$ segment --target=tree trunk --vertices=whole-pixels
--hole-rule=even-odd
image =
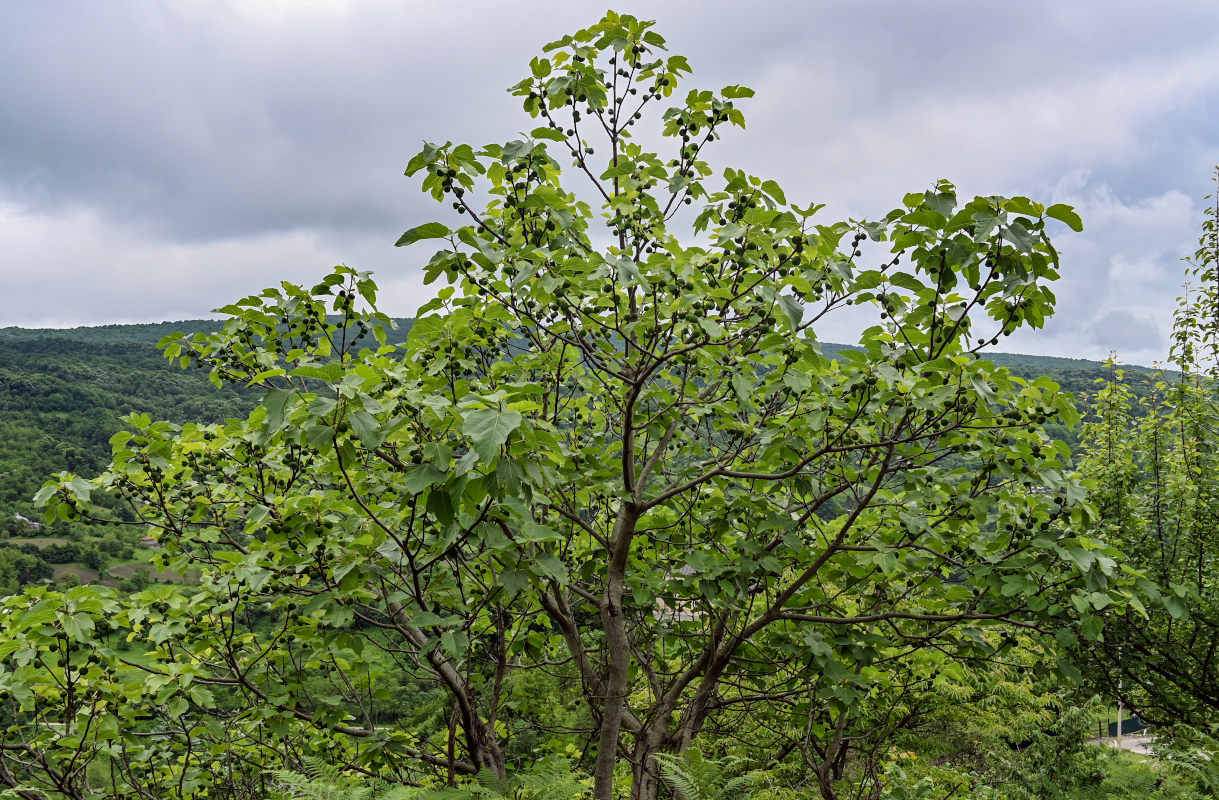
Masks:
[[[434,647],[426,652],[426,659],[448,690],[453,698],[471,762],[478,769],[488,769],[501,779],[506,778],[506,766],[503,754],[494,736],[494,729],[478,712],[476,693],[450,660]],[[402,605],[395,601],[389,601],[387,607],[399,630],[418,648],[425,649],[429,638],[422,630],[409,624],[409,616]]]
[[[467,720],[463,712],[463,726],[471,759],[476,766],[490,770],[501,780],[507,777],[506,766],[504,757],[485,721],[474,711]]]
[[[622,605],[628,556],[638,517],[634,509],[624,503],[616,521],[600,611],[606,638],[607,672],[606,690],[602,711],[598,754],[594,772],[593,800],[612,800],[614,771],[626,700],[629,687],[630,647]]]
[[[617,760],[617,750],[629,679],[630,651],[621,604],[624,581],[611,575],[601,610],[602,621],[605,629],[608,667],[606,694],[602,708],[598,755],[594,773],[593,800],[612,800],[614,768]]]
[[[632,773],[631,800],[657,800],[661,783],[658,765],[652,756],[661,750],[662,744],[661,738],[668,723],[669,717],[665,716],[639,733],[632,755]]]

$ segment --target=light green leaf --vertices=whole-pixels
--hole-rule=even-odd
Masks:
[[[778,297],[779,305],[793,330],[797,330],[803,318],[804,310],[804,304],[799,299],[792,295],[783,294]]]
[[[635,262],[629,258],[621,257],[617,262],[619,273],[623,278],[627,285],[636,285],[641,286],[645,289],[649,287],[649,283],[643,276]]]
[[[442,238],[450,235],[451,231],[445,225],[435,222],[429,222],[406,231],[394,245],[399,247],[412,244],[420,240]]]
[[[927,288],[924,284],[915,277],[907,273],[901,272],[896,272],[888,277],[891,284],[912,291],[917,292]]]
[[[699,317],[698,324],[711,339],[717,339],[725,335],[725,329],[719,323],[712,319],[704,317]]]
[[[762,184],[760,189],[781,204],[786,204],[786,198],[781,188],[778,183],[772,180],[765,180]]]
[[[552,70],[551,62],[547,59],[534,57],[530,63],[531,71],[534,77],[541,78],[549,76]]]
[[[84,642],[88,641],[94,629],[94,622],[87,614],[72,614],[63,616],[61,620],[65,632],[71,638],[80,642]]]
[[[1055,204],[1047,208],[1045,212],[1046,216],[1064,223],[1074,231],[1079,232],[1083,232],[1083,222],[1081,218],[1074,210],[1071,206],[1064,204]]]
[[[1043,212],[1043,207],[1026,197],[1020,196],[1016,196],[1008,199],[1004,204],[1005,209],[1014,213],[1035,216]]]
[[[551,528],[531,520],[525,523],[522,527],[521,533],[524,538],[531,541],[543,542],[548,541],[559,541],[564,538]]]
[[[441,624],[442,620],[439,616],[431,612],[425,611],[421,611],[411,616],[411,624],[417,627],[433,627]]]
[[[268,389],[259,405],[266,410],[265,426],[269,434],[278,431],[283,425],[285,417],[285,410],[290,394],[282,389]]]
[[[58,487],[57,484],[46,484],[34,495],[33,502],[36,507],[43,507],[50,498],[54,496]]]
[[[210,708],[214,706],[215,700],[213,693],[208,688],[196,684],[192,684],[189,690],[190,697],[195,704],[205,708]]]
[[[92,484],[88,481],[80,477],[73,477],[69,483],[69,488],[76,499],[81,502],[88,502],[90,498],[92,488]]]
[[[1183,600],[1172,594],[1163,594],[1162,601],[1165,608],[1174,619],[1184,619],[1188,614],[1188,609]]]
[[[494,458],[498,450],[506,441],[509,435],[521,425],[523,417],[517,410],[494,408],[471,411],[465,415],[462,431],[470,439],[473,448],[483,462],[489,462]]]
[[[25,628],[32,628],[46,624],[55,620],[57,616],[57,604],[50,600],[43,600],[19,617],[12,627],[16,629]]]
[[[560,585],[565,585],[568,581],[568,576],[566,568],[562,562],[554,555],[549,553],[541,553],[537,557],[535,562],[542,572],[552,578]]]
[[[539,127],[532,130],[530,134],[532,138],[551,140],[561,142],[566,141],[567,137],[561,132],[552,128],[546,127]]]

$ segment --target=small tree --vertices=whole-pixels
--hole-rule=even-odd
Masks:
[[[107,555],[98,547],[94,545],[89,545],[82,548],[80,556],[82,564],[89,569],[100,572],[104,569],[107,562]]]
[[[165,567],[202,570],[198,590],[151,589],[126,601],[105,591],[10,601],[1,687],[14,694],[14,726],[49,723],[0,752],[7,776],[39,774],[45,785],[71,783],[72,767],[120,747],[141,757],[112,758],[112,780],[125,786],[172,782],[230,797],[257,785],[259,765],[300,770],[303,754],[323,752],[337,765],[394,781],[449,779],[486,770],[502,777],[515,765],[514,735],[555,724],[517,711],[513,686],[532,669],[557,674],[577,729],[554,733],[588,758],[597,799],[628,783],[632,798],[658,797],[658,754],[685,754],[697,738],[751,732],[775,742],[767,758],[805,757],[825,797],[852,768],[852,744],[894,720],[871,704],[875,685],[916,686],[937,663],[921,651],[986,657],[1005,644],[983,628],[1005,621],[1034,626],[1061,613],[1060,594],[1083,578],[1099,597],[1114,566],[1097,545],[1057,528],[1081,517],[1079,488],[1063,475],[1068,453],[1037,426],[1075,413],[1050,380],[1025,383],[977,356],[1000,337],[1051,313],[1058,258],[1045,233],[1049,217],[1080,228],[1072,210],[1019,198],[981,197],[962,203],[948,182],[905,197],[902,206],[873,223],[815,223],[816,206],[789,205],[779,185],[729,168],[716,180],[702,153],[729,125],[743,126],[744,87],[692,91],[657,115],[668,157],[641,144],[644,121],[673,97],[690,68],[645,21],[610,13],[594,26],[550,44],[513,91],[539,125],[524,139],[481,147],[428,144],[407,168],[436,199],[451,202],[465,225],[422,224],[398,242],[440,241],[425,276],[449,282],[419,313],[404,344],[390,345],[370,277],[342,267],[312,288],[287,284],[229,306],[222,332],[166,341],[166,355],[210,368],[214,380],[262,387],[262,403],[246,421],[178,427],[134,416],[107,472],[92,482],[66,475],[40,496],[66,514],[86,510],[93,491],[119,492],[162,539]],[[374,649],[421,687],[442,687],[452,709],[398,730],[377,723],[384,696]],[[102,653],[81,615],[149,639],[147,659],[79,667],[77,652]],[[819,322],[853,304],[876,308],[879,318],[856,348],[827,352],[812,335]],[[52,685],[58,669],[115,704],[69,703]],[[63,655],[43,672],[20,661],[51,640]],[[570,162],[587,195],[565,180],[559,159]],[[145,689],[121,678],[134,668],[150,675]]]
[[[1087,452],[1080,471],[1096,484],[1092,494],[1097,511],[1095,533],[1118,545],[1141,578],[1140,604],[1113,611],[1105,639],[1080,648],[1077,657],[1111,696],[1120,697],[1150,721],[1200,724],[1212,720],[1219,709],[1219,579],[1219,541],[1215,536],[1219,511],[1219,349],[1219,195],[1214,195],[1196,251],[1189,261],[1191,281],[1175,315],[1170,370],[1161,374],[1148,398],[1137,401],[1121,370],[1115,367],[1113,378],[1099,393],[1092,409],[1097,421],[1086,428]]]

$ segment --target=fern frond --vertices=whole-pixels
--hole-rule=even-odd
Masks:
[[[654,754],[655,759],[660,768],[661,777],[668,786],[687,800],[735,800],[746,795],[741,793],[754,777],[750,774],[728,778],[726,774],[736,768],[739,762],[733,759],[722,761],[707,758],[698,750],[693,748],[678,756],[667,754]]]
[[[324,773],[325,777],[305,775],[289,770],[281,770],[272,773],[273,780],[285,797],[294,800],[370,800],[372,788],[366,785],[362,786],[342,776],[338,769],[317,770]],[[306,764],[306,768],[312,770],[315,765]]]

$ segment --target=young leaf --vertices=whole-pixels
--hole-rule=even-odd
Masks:
[[[1062,222],[1076,232],[1082,232],[1083,228],[1083,223],[1080,217],[1071,206],[1063,204],[1053,204],[1045,210],[1045,215],[1051,218]]]

